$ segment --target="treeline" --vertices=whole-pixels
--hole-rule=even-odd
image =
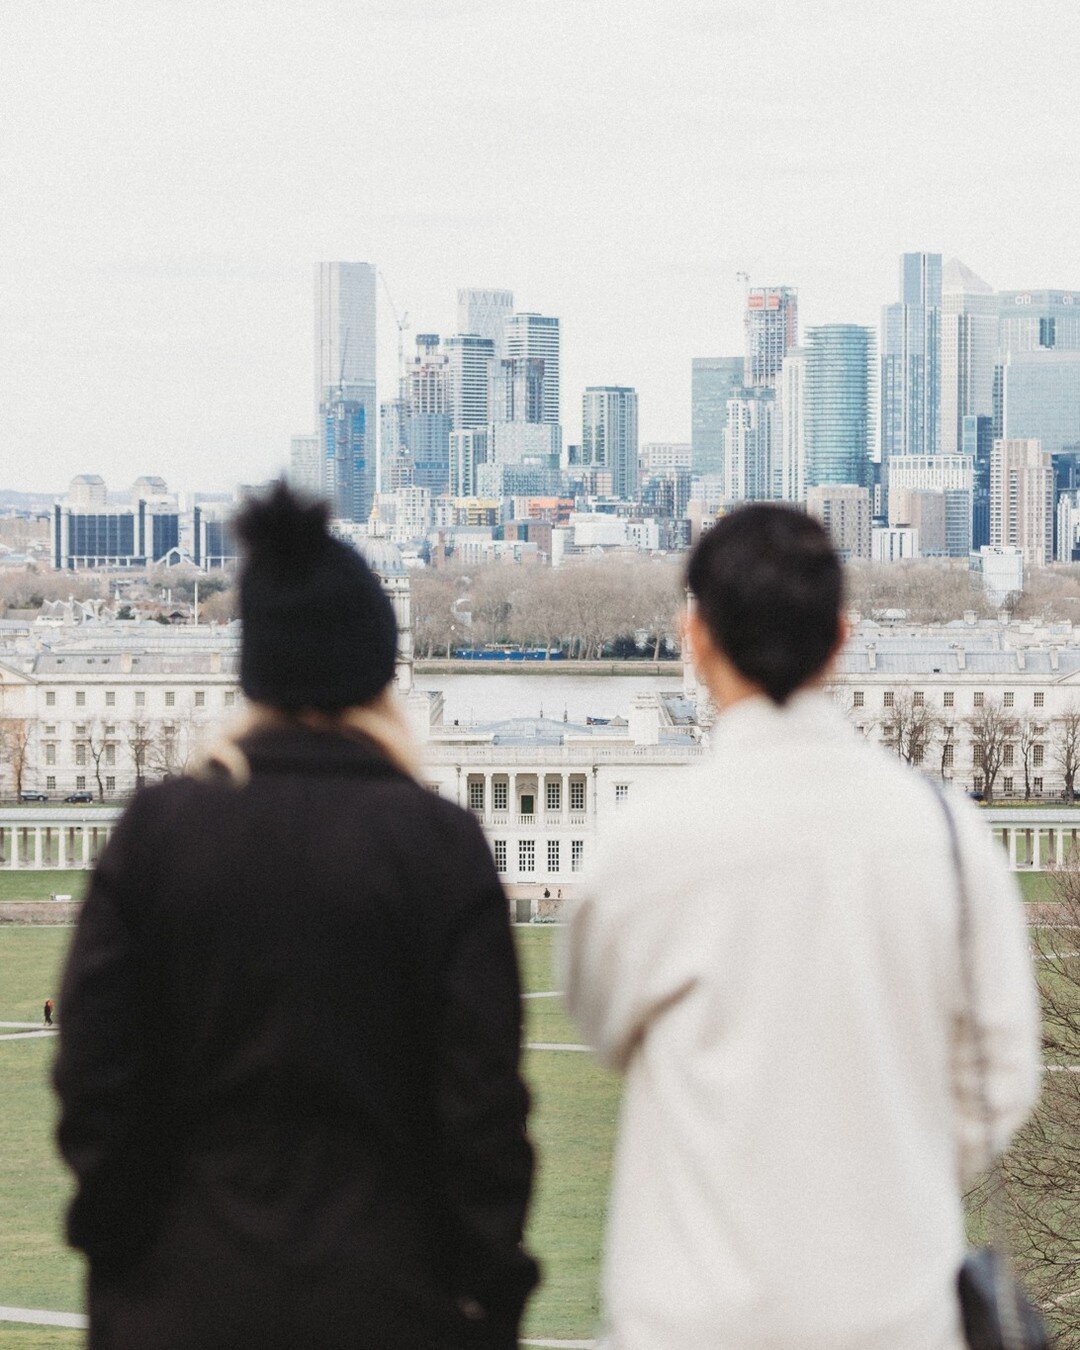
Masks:
[[[411,572],[414,645],[417,657],[445,656],[456,647],[510,644],[561,650],[569,658],[586,659],[644,654],[656,660],[674,654],[678,646],[678,618],[683,602],[682,569],[677,560],[620,557],[573,563],[557,569],[540,566],[493,565],[476,569],[452,568]]]

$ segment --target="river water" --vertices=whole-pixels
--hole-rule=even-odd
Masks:
[[[670,676],[566,675],[514,673],[482,674],[421,674],[416,677],[417,689],[442,691],[445,700],[444,721],[445,725],[498,721],[518,717],[547,717],[583,723],[587,717],[625,717],[634,696],[642,692],[679,692],[682,687],[681,668]]]

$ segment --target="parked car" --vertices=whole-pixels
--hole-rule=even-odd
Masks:
[[[80,790],[68,794],[64,799],[64,803],[90,803],[94,801],[94,796],[92,792],[88,790]]]
[[[49,798],[47,793],[35,790],[27,790],[20,793],[20,801],[25,803],[34,802],[47,802]]]

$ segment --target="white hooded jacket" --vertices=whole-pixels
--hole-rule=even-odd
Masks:
[[[958,942],[959,904],[942,807],[928,783],[885,751],[863,741],[823,692],[803,692],[781,709],[762,697],[738,704],[718,719],[713,754],[609,821],[566,934],[563,955],[567,1004],[602,1061],[627,1073],[604,1264],[605,1346],[615,1350],[961,1350],[955,1280],[964,1247],[959,1183],[990,1160],[972,1072]],[[1039,1078],[1038,1010],[1022,907],[1000,851],[972,805],[951,794],[974,913],[972,952],[988,1071],[994,1151],[1002,1148],[1035,1102]]]

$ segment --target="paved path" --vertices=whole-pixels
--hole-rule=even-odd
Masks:
[[[546,1050],[580,1052],[590,1052],[590,1047],[584,1044],[570,1043],[536,1042],[527,1042],[525,1048],[531,1050]]]
[[[519,1345],[533,1347],[548,1347],[561,1348],[561,1350],[592,1350],[596,1342],[589,1340],[562,1340],[531,1339],[521,1341]]]
[[[58,1033],[52,1029],[39,1029],[31,1031],[17,1031],[4,1033],[0,1033],[0,1042],[17,1039],[47,1038],[55,1036]]]
[[[529,992],[522,995],[523,999],[556,998],[562,996],[562,991],[556,991]]]
[[[0,1028],[37,1029],[42,1028],[42,1022],[40,1021],[0,1021]]]
[[[14,1322],[26,1324],[84,1329],[88,1328],[88,1319],[82,1314],[57,1312],[53,1311],[21,1308],[0,1305],[0,1322]]]

